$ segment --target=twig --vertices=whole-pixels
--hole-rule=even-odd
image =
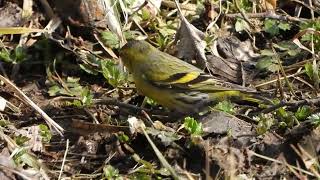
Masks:
[[[165,158],[163,155],[153,142],[147,133],[145,129],[146,128],[141,127],[143,133],[146,138],[154,151],[159,160],[163,167],[165,167],[171,174],[174,180],[175,179],[180,179],[177,173]]]
[[[105,97],[102,99],[94,99],[93,98],[92,103],[95,104],[112,105],[117,106],[128,109],[135,112],[136,113],[143,111],[150,113],[151,113],[154,115],[169,115],[161,111],[153,110],[145,108],[134,106],[136,105],[133,105],[121,102],[119,100],[112,98],[105,98]],[[77,100],[81,101],[81,99],[77,97],[57,97],[50,100],[49,104],[53,104],[51,103],[57,101],[70,100]]]
[[[62,175],[63,170],[66,158],[67,155],[69,150],[69,139],[67,139],[66,143],[66,147],[63,159],[60,171],[59,175],[58,180],[60,180]]]
[[[88,108],[84,108],[84,110],[90,117],[93,121],[94,123],[99,124],[100,124],[98,120],[95,116],[95,115],[90,112]]]
[[[280,71],[282,75],[283,76],[287,86],[288,86],[290,91],[293,96],[297,96],[295,94],[292,86],[288,79],[284,69],[281,62],[280,58],[278,54],[274,48],[273,44],[270,44],[270,46],[273,52],[274,56],[275,56],[278,63],[278,65],[280,69]]]
[[[13,104],[12,103],[8,101],[4,98],[1,96],[0,97],[0,101],[1,103],[5,103],[5,107],[9,108],[9,109],[15,113],[20,114],[21,112],[21,110]]]
[[[310,99],[294,101],[290,102],[280,102],[280,103],[273,106],[269,108],[267,108],[261,111],[263,113],[268,113],[273,111],[281,107],[287,106],[292,107],[298,107],[304,105],[315,105],[319,106],[320,104],[320,98],[313,98],[315,99]]]
[[[2,170],[11,172],[17,175],[26,180],[33,180],[33,178],[31,178],[28,176],[22,173],[18,170],[5,166],[1,164],[0,165],[0,169],[2,169]],[[7,179],[3,177],[0,179],[4,178],[2,179]]]
[[[285,21],[300,22],[307,21],[307,19],[302,18],[298,18],[290,16],[279,15],[272,13],[266,12],[264,13],[247,13],[246,16],[248,18],[266,18],[280,20]],[[226,17],[231,18],[242,18],[242,17],[241,13],[236,13],[234,14],[226,14]]]
[[[256,88],[270,84],[271,84],[278,81],[278,80],[282,80],[286,78],[284,77],[280,77],[280,79],[276,78],[278,79],[273,79],[273,80],[262,83],[254,86]],[[286,76],[287,78],[294,77],[301,74],[305,73],[304,69],[303,71],[297,71],[296,73],[289,75]]]
[[[0,76],[0,80],[2,81],[9,86],[12,87],[17,94],[17,96],[24,100],[27,103],[39,113],[44,119],[50,127],[52,126],[62,137],[64,129],[52,119],[39,107],[28,97],[17,87],[9,80],[4,77],[1,74]]]
[[[316,177],[314,174],[301,168],[299,168],[295,166],[290,165],[284,162],[280,161],[276,159],[275,159],[265,156],[258,154],[253,151],[249,150],[248,154],[249,152],[250,154],[263,159],[273,162],[286,165],[287,166],[290,168],[292,168],[299,171],[311,176]]]
[[[242,17],[248,24],[251,28],[255,28],[255,27],[250,21],[245,13],[240,7],[238,3],[238,0],[234,0],[237,10],[239,11]]]
[[[195,4],[190,4],[192,3],[186,4],[180,3],[180,5],[181,9],[189,11],[196,11],[197,7]],[[160,3],[162,3],[162,5],[167,7],[175,9],[176,8],[176,4],[174,2],[166,0],[164,0]]]
[[[121,107],[126,108],[133,111],[138,112],[143,110],[147,112],[151,111],[150,110],[145,108],[138,107],[130,104],[123,103],[117,100],[118,99],[108,98],[104,98],[102,99],[93,99],[93,103],[96,104],[104,104],[115,105]]]

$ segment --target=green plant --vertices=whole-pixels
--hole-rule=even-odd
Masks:
[[[275,36],[279,34],[280,32],[280,30],[286,31],[291,29],[291,25],[289,23],[277,20],[271,19],[267,19],[264,21],[264,25],[263,30],[271,35],[271,36]]]
[[[256,68],[260,70],[266,70],[272,72],[277,72],[280,68],[278,63],[277,58],[273,51],[269,49],[265,49],[260,51],[262,57],[258,62],[256,65]],[[301,52],[301,50],[298,46],[293,43],[289,41],[284,41],[277,44],[273,44],[273,46],[277,51],[277,55],[281,58],[279,59],[284,60],[289,59],[294,57]]]
[[[24,48],[20,46],[17,46],[16,48],[10,51],[9,51],[6,49],[5,48],[1,49],[0,54],[0,60],[14,64],[18,64],[24,61],[28,58],[27,50]]]
[[[295,113],[295,117],[296,117],[298,121],[300,121],[304,120],[311,115],[312,111],[310,107],[308,106],[301,106],[303,107],[299,107],[297,111]]]
[[[48,92],[50,96],[64,95],[71,96],[77,96],[79,97],[83,91],[84,88],[79,83],[80,78],[67,77],[67,79],[63,82],[61,82],[61,85],[56,82],[52,82],[51,86],[49,88]]]
[[[313,42],[315,51],[319,51],[320,49],[320,35],[317,33],[309,33],[308,31],[303,35],[302,36],[301,41],[304,42]],[[317,18],[316,20],[304,21],[299,25],[300,27],[300,31],[302,32],[308,29],[313,29],[315,31],[319,31],[320,29],[320,22]]]
[[[277,109],[276,113],[277,117],[281,120],[280,125],[282,127],[291,127],[295,124],[293,123],[298,123],[298,121],[293,112],[289,111],[287,111],[284,107],[280,107],[282,108]]]
[[[261,135],[262,134],[263,134],[269,130],[274,123],[274,118],[269,114],[260,114],[259,116],[255,117],[254,116],[254,120],[258,121],[258,124],[256,128],[257,133]]]
[[[319,79],[320,77],[319,73],[320,75],[320,71],[317,65],[314,66],[314,65],[310,63],[306,63],[304,66],[306,75],[308,76],[310,80],[316,83]]]
[[[150,105],[150,106],[154,106],[153,107],[158,105],[157,102],[150,98],[146,97],[145,98],[146,103]]]
[[[119,180],[124,178],[120,177],[119,172],[119,170],[114,168],[114,167],[110,165],[105,165],[107,166],[103,167],[103,170],[102,179],[113,180]]]
[[[312,115],[307,118],[312,121],[312,122],[317,128],[320,124],[320,113],[316,113],[318,114],[312,114]]]
[[[20,146],[25,145],[23,144],[31,139],[26,136],[20,135],[17,136],[15,136],[14,139],[17,144],[18,145]]]
[[[101,37],[103,42],[107,45],[112,48],[120,48],[120,41],[117,35],[114,33],[110,31],[105,31],[101,33]]]
[[[52,134],[50,130],[47,125],[41,124],[39,125],[40,133],[40,134],[42,138],[42,142],[44,142],[49,143],[52,137]]]
[[[234,108],[234,104],[233,104],[229,101],[221,101],[223,102],[219,102],[217,105],[216,104],[214,108],[220,111],[222,111],[230,114],[234,114],[235,112]]]
[[[127,74],[123,72],[119,66],[119,65],[110,60],[106,60],[108,61],[102,61],[101,64],[102,68],[102,72],[103,76],[107,79],[108,83],[114,87],[117,87],[122,84],[126,82],[127,80]]]
[[[193,136],[198,136],[202,134],[203,132],[202,123],[197,122],[194,118],[190,117],[186,117],[184,120],[184,128]]]

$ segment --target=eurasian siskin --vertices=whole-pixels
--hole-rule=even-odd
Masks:
[[[254,90],[237,85],[220,81],[207,74],[203,71],[188,63],[166,53],[160,51],[145,41],[131,40],[121,48],[120,53],[121,58],[124,64],[132,74],[138,92],[154,100],[165,107],[179,112],[185,114],[189,114],[201,111],[205,107],[212,105],[224,100],[238,100],[265,104],[270,102],[268,100],[256,94]]]

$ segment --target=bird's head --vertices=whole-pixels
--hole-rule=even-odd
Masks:
[[[143,63],[146,59],[148,57],[147,54],[151,52],[152,48],[155,48],[145,41],[133,40],[129,40],[126,45],[123,46],[120,51],[120,56],[125,66],[132,72],[133,69],[135,65],[138,65]]]

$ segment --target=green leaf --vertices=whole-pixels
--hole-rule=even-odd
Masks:
[[[94,75],[98,75],[97,69],[89,65],[85,64],[79,64],[80,68],[86,72],[86,73]]]
[[[274,123],[274,118],[269,114],[261,114],[257,117],[254,117],[254,119],[258,121],[258,124],[256,128],[257,133],[261,135],[262,134],[263,134],[269,130]]]
[[[0,127],[7,127],[10,123],[8,120],[2,119],[0,121]]]
[[[214,108],[216,109],[230,114],[234,114],[235,110],[234,112],[234,105],[229,101],[221,101],[223,102],[219,102]]]
[[[317,128],[320,124],[320,113],[316,113],[318,114],[314,114],[308,117],[308,119],[312,121],[312,125],[313,123]]]
[[[176,30],[168,28],[169,27],[164,27],[159,29],[159,33],[164,37],[167,37],[175,34],[176,32]]]
[[[67,83],[69,83],[71,85],[75,85],[75,83],[78,83],[80,79],[81,78],[75,78],[68,76],[67,79]]]
[[[287,127],[291,127],[293,126],[296,121],[297,123],[297,118],[295,117],[293,112],[289,111],[288,111],[283,107],[276,109],[276,114],[279,118],[279,119],[285,123]]]
[[[116,87],[124,83],[127,79],[127,75],[121,70],[119,66],[110,60],[108,61],[102,61],[101,63],[102,69],[103,73],[102,71],[103,76],[107,79],[108,83],[114,87]]]
[[[148,20],[152,18],[150,11],[147,9],[142,9],[141,12],[141,17],[143,21]]]
[[[80,78],[67,77],[66,82],[63,83],[63,86],[55,82],[52,83],[54,84],[50,87],[48,92],[50,96],[62,95],[73,96],[81,97],[81,95],[83,92],[85,88],[79,84],[79,82]]]
[[[81,101],[84,106],[88,106],[92,105],[93,94],[91,93],[88,87],[85,87],[81,93]]]
[[[14,54],[14,58],[16,63],[19,63],[23,61],[27,58],[27,54],[26,49],[20,46],[17,46],[15,49]]]
[[[26,49],[20,46],[17,46],[14,50],[10,51],[5,50],[7,49],[2,49],[0,53],[0,60],[4,60],[3,61],[16,64],[16,63],[20,63],[25,60],[26,60],[28,56],[27,51]]]
[[[313,80],[313,73],[314,75],[313,71],[313,67],[311,63],[306,63],[304,67],[305,67],[305,72],[310,79],[311,80]]]
[[[302,36],[301,41],[308,42],[310,42],[307,44],[311,44],[312,39],[313,40],[312,44],[314,44],[314,47],[315,51],[319,51],[320,49],[320,36],[318,34],[312,33],[307,32],[307,33]],[[315,31],[319,31],[320,29],[320,21],[317,19],[308,21],[304,22],[301,22],[299,26],[300,26],[300,31],[303,31],[309,28],[311,28],[315,30]],[[310,46],[309,48],[311,48]]]
[[[245,10],[247,12],[251,10],[252,8],[252,2],[249,0],[238,0],[239,8]]]
[[[282,51],[286,51],[292,49],[296,49],[299,47],[294,44],[294,43],[286,41],[282,41],[284,42],[280,42],[276,44],[273,44],[273,48],[274,47]]]
[[[118,134],[117,137],[121,143],[124,143],[129,141],[130,139],[126,134],[122,133],[120,134]]]
[[[202,123],[198,123],[195,119],[190,117],[186,117],[184,120],[184,128],[192,135],[201,135],[203,132]]]
[[[102,37],[102,41],[110,47],[113,48],[119,48],[120,46],[120,40],[119,40],[117,35],[114,33],[110,31],[105,31],[101,33]]]
[[[150,98],[146,97],[145,96],[146,100],[146,103],[154,107],[158,105],[157,102]]]
[[[240,32],[246,30],[250,31],[250,27],[249,25],[245,20],[238,18],[235,24],[235,28],[236,32]]]
[[[0,53],[0,60],[7,62],[11,62],[12,64],[13,61],[10,57],[10,52],[4,49],[2,49]]]
[[[115,179],[115,180],[119,178],[119,170],[114,168],[114,167],[110,165],[105,165],[107,166],[103,167],[103,178],[105,179],[112,180],[110,179]]]
[[[272,57],[268,56],[267,57],[261,58],[256,65],[256,68],[260,70],[267,70],[273,72],[275,72],[279,70],[279,67],[277,63],[277,60]]]
[[[292,57],[297,55],[297,54],[301,52],[301,49],[296,49],[294,50],[289,50],[287,51],[288,55]]]
[[[279,34],[279,28],[276,20],[270,19],[266,19],[264,22],[264,26],[263,30],[270,34],[270,35],[274,36],[278,34]]]
[[[49,88],[48,92],[49,96],[57,96],[61,88],[57,85],[56,85],[49,87]]]
[[[268,49],[263,49],[265,50],[261,50],[260,53],[261,55],[266,56],[274,56],[274,54],[272,50]]]
[[[299,107],[297,111],[295,113],[295,117],[300,121],[304,120],[309,116],[311,115],[311,111],[312,112],[310,107],[308,106],[301,106],[303,107]]]
[[[41,124],[39,125],[40,133],[40,134],[42,138],[42,142],[44,142],[49,143],[52,137],[52,135],[50,129],[48,128],[49,127],[43,124]]]
[[[278,26],[281,30],[286,31],[291,29],[291,25],[289,23],[283,22],[279,22],[279,25]]]
[[[293,42],[289,41],[282,41],[277,44],[273,44],[274,47],[282,51],[285,51],[285,55],[294,56],[295,56],[302,51],[301,50],[297,45],[296,46]]]
[[[20,134],[21,135],[19,135],[15,137],[14,138],[14,139],[17,144],[18,145],[20,146],[25,145],[23,144],[31,139],[27,137]]]

